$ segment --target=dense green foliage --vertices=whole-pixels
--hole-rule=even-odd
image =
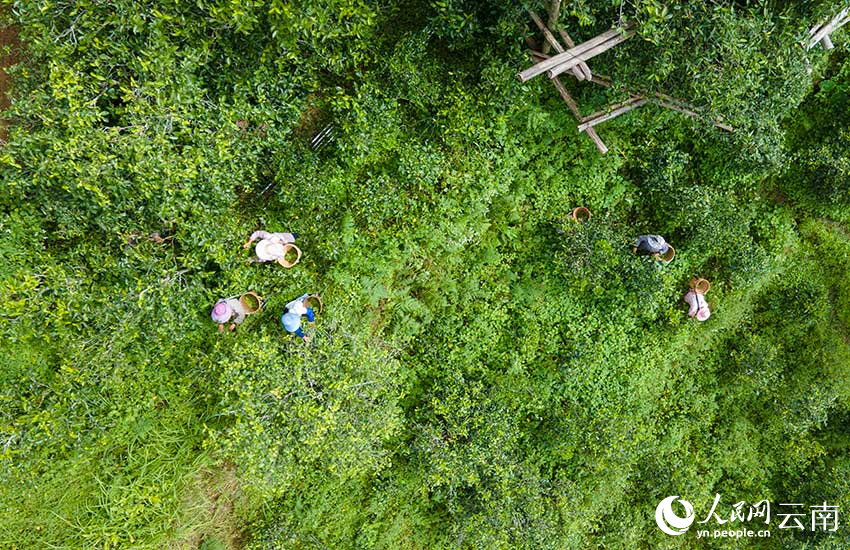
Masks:
[[[831,2],[690,2],[669,8],[657,2],[573,2],[561,16],[577,40],[588,40],[619,17],[639,23],[637,37],[593,62],[618,84],[612,90],[575,86],[581,105],[600,107],[630,91],[661,91],[690,101],[737,127],[732,135],[669,111],[645,107],[600,127],[611,152],[600,157],[544,76],[522,85],[514,75],[529,63],[522,37],[533,34],[524,5],[460,0],[290,2],[29,0],[7,4],[26,47],[14,78],[9,142],[0,150],[0,318],[0,547],[587,548],[724,547],[728,541],[666,536],[652,518],[661,498],[683,494],[703,514],[719,492],[726,507],[739,500],[833,504],[850,511],[850,150],[850,62],[839,31],[834,55],[798,46],[810,26],[834,11]],[[256,228],[298,232],[305,258],[292,270],[252,263],[241,244]],[[208,314],[216,299],[250,290],[263,295],[267,306],[231,334],[218,334]],[[284,304],[304,292],[321,292],[325,305],[308,345],[286,334],[278,319]],[[838,533],[774,530],[772,539],[748,542],[767,548],[840,548],[848,541],[841,514]],[[682,297],[692,276],[710,278],[712,317],[703,324],[688,319]],[[636,234],[660,232],[677,247],[677,258],[667,266],[629,251]],[[313,150],[309,139],[330,123],[335,130],[329,145]],[[581,225],[567,216],[579,204],[594,214]]]

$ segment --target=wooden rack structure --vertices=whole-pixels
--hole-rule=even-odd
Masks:
[[[629,39],[634,33],[628,25],[609,30],[577,46],[568,33],[560,27],[556,30],[569,49],[565,49],[558,41],[552,32],[556,25],[561,2],[557,0],[552,0],[547,27],[536,13],[529,11],[530,16],[543,35],[544,41],[542,51],[531,50],[531,55],[536,64],[517,75],[521,82],[525,82],[538,75],[546,73],[578,122],[577,129],[587,135],[603,155],[609,150],[593,127],[649,103],[685,114],[690,117],[703,119],[695,107],[659,92],[650,96],[641,93],[631,94],[629,99],[620,103],[609,105],[607,109],[584,116],[558,76],[568,71],[579,81],[585,81],[608,87],[612,85],[611,80],[592,73],[587,63],[591,58],[604,52]],[[735,129],[715,119],[712,123],[717,127],[730,132]],[[551,57],[547,53],[551,47],[557,53]]]
[[[829,50],[834,48],[830,35],[835,31],[850,21],[850,7],[845,7],[827,23],[823,23],[812,28],[809,32],[810,37],[806,49],[808,50],[820,43],[824,50]]]

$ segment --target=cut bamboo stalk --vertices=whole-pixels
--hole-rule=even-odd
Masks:
[[[675,103],[671,101],[665,101],[663,100],[666,96],[657,93],[656,96],[662,99],[661,101],[656,101],[656,103],[667,108],[678,111],[693,117],[702,118],[698,113],[694,111],[682,106],[680,102]]]
[[[834,44],[832,42],[829,35],[828,34],[822,38],[819,43],[820,43],[824,50],[830,50],[834,48]]]
[[[608,151],[607,147],[593,128],[588,128],[585,132],[587,136],[591,139],[601,154],[605,155]]]
[[[550,45],[559,53],[563,53],[565,50],[557,41],[548,28],[544,25],[542,20],[533,12],[529,10],[529,15],[544,35],[545,41],[545,45]],[[584,75],[580,68],[573,68],[573,73],[578,80],[584,80]],[[548,48],[544,48],[542,52],[544,55],[548,53]]]
[[[577,105],[566,89],[565,87],[558,77],[552,80],[552,81],[564,101],[565,101],[577,120],[578,122],[583,122],[583,118]]]
[[[696,118],[705,119],[704,116],[696,112],[696,108],[686,102],[676,99],[668,95],[658,92],[654,94],[660,101],[655,101],[655,103],[663,107],[671,109]],[[612,83],[609,78],[599,75],[593,75],[591,82],[607,87],[611,87]],[[734,132],[734,127],[715,120],[713,123],[716,127],[730,132]],[[601,112],[595,115],[601,115]],[[588,119],[594,117],[591,115]]]
[[[568,70],[582,62],[586,62],[589,59],[606,51],[623,42],[635,34],[633,31],[629,31],[624,34],[617,33],[617,36],[608,40],[589,49],[584,50],[572,58],[547,71],[547,77],[552,78]],[[557,56],[547,61],[554,60]],[[582,46],[579,46],[573,50],[576,50]]]
[[[564,42],[568,48],[574,48],[576,45],[569,34],[563,29],[558,28],[558,30],[561,37]],[[577,66],[584,75],[584,80],[592,80],[593,75],[589,67],[586,63],[582,62]]]
[[[567,104],[577,121],[580,123],[584,120],[576,103],[570,95],[558,76],[552,80],[552,81],[562,98]],[[585,133],[593,142],[601,154],[606,154],[608,150],[607,147],[593,128],[588,128]]]
[[[561,0],[552,0],[549,13],[548,26],[548,30],[554,29],[557,22],[561,4]],[[549,49],[544,44],[543,53],[548,53]],[[552,43],[554,48],[554,41],[553,43]]]
[[[693,111],[665,101],[655,101],[658,105],[687,115],[693,118],[704,119],[704,117]],[[713,120],[713,125],[729,132],[733,132],[734,128],[728,125]]]
[[[827,47],[827,44],[832,44],[829,35],[840,27],[847,23],[850,19],[847,16],[849,9],[845,8],[840,12],[827,23],[813,27],[810,31],[811,38],[808,47],[809,49],[818,43],[821,43],[825,49],[832,49]],[[822,41],[826,38],[826,44]]]
[[[818,24],[810,29],[809,34],[813,39],[819,33],[831,27],[834,29],[839,25],[843,24],[842,20],[846,18],[848,14],[848,8],[845,8],[835,16],[827,22]]]
[[[595,112],[585,117],[583,117],[582,122],[587,122],[587,121],[601,117],[611,112],[612,109],[616,109],[620,108],[624,106],[630,105],[644,98],[640,95],[631,95],[629,99],[623,102],[615,104],[608,105],[606,109]]]
[[[594,121],[594,125],[605,121],[595,119],[605,116],[609,111],[599,111],[586,117],[582,116],[577,104],[573,99],[559,78],[555,77],[552,81],[562,98],[566,103],[579,123]],[[690,117],[705,120],[704,116],[695,111],[696,108],[687,103],[657,91],[654,95],[659,99],[652,102],[660,106],[685,114]],[[595,144],[603,155],[609,150],[596,132],[593,127],[584,125],[583,129],[579,126],[579,132],[584,131]],[[609,78],[594,74],[590,81],[609,88],[612,84]],[[716,127],[734,133],[734,127],[715,120],[711,123]],[[532,50],[531,54],[536,61],[540,61],[550,58],[550,56]],[[628,105],[640,100],[643,96],[636,96],[626,102],[614,106],[615,109]]]
[[[689,109],[696,111],[696,108],[689,104],[683,101],[674,98],[668,95],[662,93],[656,92],[655,96],[670,103],[680,106],[684,108]]]
[[[527,46],[530,50],[536,50],[539,46],[534,39],[533,40],[530,36],[526,36],[525,38],[525,42]]]
[[[557,76],[552,81],[562,98],[567,104],[577,121],[580,123],[584,121],[578,106],[568,92],[563,84]],[[608,148],[597,133],[593,128],[589,128],[584,132],[593,142],[602,155],[608,153]],[[547,58],[547,56],[534,52],[532,53],[541,59]]]
[[[850,7],[846,7],[838,13],[830,22],[834,30],[846,23],[846,19],[850,11]]]
[[[593,75],[590,82],[606,87],[610,87],[612,84],[611,80],[601,76],[602,75]]]
[[[815,45],[823,39],[827,35],[832,32],[831,26],[827,24],[820,27],[817,31],[812,37],[810,41],[809,48],[813,47]]]
[[[617,117],[629,111],[646,104],[648,100],[644,98],[633,98],[626,102],[625,102],[611,111],[594,118],[586,119],[586,121],[578,126],[579,133],[587,129]]]
[[[616,29],[611,29],[590,40],[562,53],[552,57],[525,70],[518,74],[518,77],[521,82],[526,82],[530,79],[558,66],[568,60],[575,59],[581,54],[620,35],[620,31]]]

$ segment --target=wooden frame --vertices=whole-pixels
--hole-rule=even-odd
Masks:
[[[536,13],[529,11],[529,15],[543,35],[544,41],[543,51],[530,50],[531,55],[536,64],[516,75],[522,83],[545,72],[578,122],[577,128],[579,132],[584,132],[594,143],[601,154],[607,153],[608,148],[593,127],[649,103],[682,113],[693,118],[705,119],[693,106],[661,93],[655,93],[651,99],[644,94],[632,94],[628,101],[610,105],[607,109],[583,117],[578,106],[558,76],[569,70],[577,80],[591,82],[608,88],[612,85],[610,79],[593,74],[587,64],[589,59],[623,42],[635,34],[627,26],[617,29],[611,29],[577,46],[567,32],[559,27],[558,32],[569,49],[565,49],[555,37],[552,31],[557,19],[561,0],[553,0],[550,10],[548,28]],[[715,119],[712,124],[721,129],[731,132],[735,129]],[[546,54],[550,47],[557,52],[553,57]],[[527,38],[530,47],[534,48],[532,40]],[[847,15],[843,11],[840,15]]]
[[[809,32],[810,37],[806,49],[808,50],[820,43],[824,50],[829,50],[834,48],[830,35],[835,31],[850,21],[850,7],[846,7],[829,21],[829,22],[814,26]]]

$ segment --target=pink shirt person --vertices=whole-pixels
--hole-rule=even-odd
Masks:
[[[690,289],[684,296],[684,301],[690,306],[688,313],[690,317],[695,318],[700,321],[706,321],[710,316],[710,310],[707,302],[705,299],[704,294],[693,289]]]

